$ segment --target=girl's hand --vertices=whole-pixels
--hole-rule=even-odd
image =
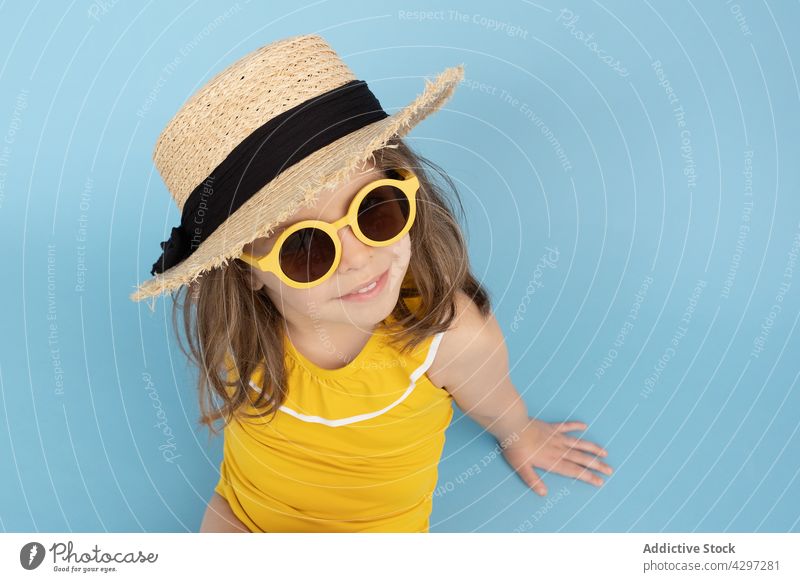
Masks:
[[[515,470],[529,487],[542,496],[547,495],[547,487],[532,466],[536,466],[545,470],[580,479],[598,486],[604,481],[587,469],[588,467],[611,475],[612,468],[595,457],[580,451],[587,451],[603,457],[607,456],[607,452],[596,444],[569,436],[565,432],[587,429],[587,425],[581,422],[546,423],[532,417],[519,435],[519,439],[505,445],[501,443],[504,458]]]

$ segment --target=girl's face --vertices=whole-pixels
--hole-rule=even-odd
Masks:
[[[322,283],[307,289],[296,289],[285,284],[273,273],[265,272],[250,265],[252,289],[263,289],[287,321],[301,325],[320,322],[341,323],[369,329],[390,314],[398,300],[400,287],[407,270],[411,254],[410,239],[408,233],[394,244],[384,247],[371,247],[361,242],[347,225],[338,232],[341,239],[342,253],[340,264],[332,276]],[[370,167],[363,171],[355,173],[335,191],[324,191],[313,207],[303,207],[290,218],[280,223],[271,236],[257,239],[242,249],[258,257],[270,251],[283,228],[302,220],[315,219],[333,222],[345,215],[353,198],[360,188],[374,180],[386,177],[381,170]],[[358,299],[343,297],[352,291],[381,277],[379,288]]]

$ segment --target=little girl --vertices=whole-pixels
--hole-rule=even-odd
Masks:
[[[438,172],[458,200],[453,182],[439,167],[412,151],[401,136],[446,100],[463,75],[460,67],[446,71],[410,105],[392,117],[385,113],[362,81],[357,81],[320,36],[308,34],[265,46],[223,71],[186,103],[159,140],[155,160],[182,211],[181,226],[175,227],[151,273],[157,276],[131,297],[136,300],[187,285],[182,306],[190,357],[203,372],[199,379],[201,421],[213,431],[216,420],[224,419],[224,448],[219,479],[202,522],[201,531],[284,532],[427,532],[445,433],[452,416],[452,401],[497,438],[507,462],[541,496],[547,491],[534,466],[599,485],[603,481],[590,470],[611,474],[611,468],[597,457],[608,454],[597,445],[566,433],[587,428],[582,422],[548,423],[529,417],[523,400],[510,382],[506,346],[487,293],[471,272],[465,242],[449,200],[428,170]],[[235,136],[204,151],[204,136],[222,134]],[[172,157],[180,157],[182,165],[170,166]]]

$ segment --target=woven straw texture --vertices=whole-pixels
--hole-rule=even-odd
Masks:
[[[219,73],[187,100],[159,136],[152,156],[155,164],[180,211],[191,193],[236,146],[256,129],[277,115],[313,97],[331,90],[357,78],[321,36],[312,34],[288,38],[267,45],[247,55]],[[433,81],[427,80],[424,90],[408,105],[393,115],[346,135],[284,170],[233,213],[185,260],[142,284],[129,297],[135,302],[152,297],[151,310],[157,296],[192,282],[205,271],[223,266],[240,255],[242,247],[255,239],[272,234],[274,227],[304,206],[312,206],[323,191],[334,189],[373,159],[372,154],[394,136],[402,136],[447,101],[463,77],[463,64],[443,70]]]

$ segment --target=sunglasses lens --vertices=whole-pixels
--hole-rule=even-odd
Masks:
[[[327,273],[334,261],[335,255],[335,247],[334,243],[326,232],[315,228],[305,228],[295,232],[286,239],[282,245],[279,258],[281,268],[288,277],[297,282],[304,283],[314,281]]]
[[[376,188],[366,195],[359,206],[358,215],[358,225],[363,234],[373,241],[380,242],[386,241],[395,237],[406,227],[410,213],[410,203],[406,194],[396,186],[384,185]]]

